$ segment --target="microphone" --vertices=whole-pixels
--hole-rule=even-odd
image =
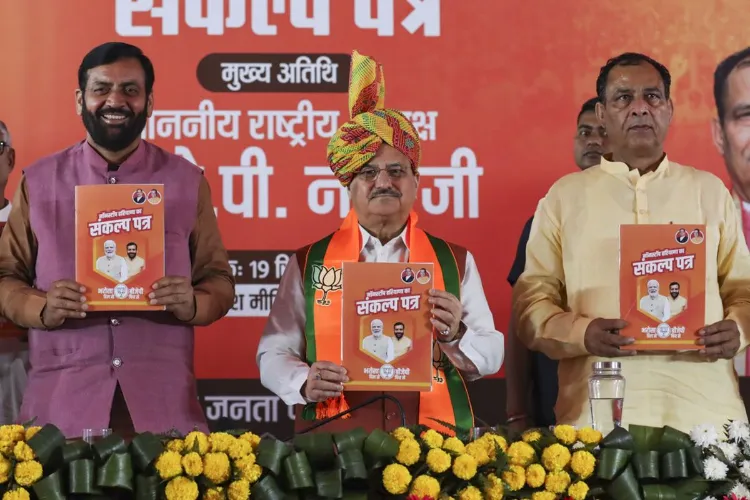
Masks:
[[[406,415],[402,405],[398,399],[388,394],[382,394],[368,399],[367,400],[333,416],[320,421],[294,434],[294,435],[304,434],[339,419],[348,414],[358,409],[368,406],[374,402],[387,399],[393,402],[399,410],[402,428],[406,426]],[[290,441],[293,437],[286,440],[286,441]]]

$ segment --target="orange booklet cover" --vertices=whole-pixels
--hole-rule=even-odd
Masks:
[[[656,224],[652,225],[620,225],[620,316],[630,325],[621,331],[621,335],[636,338],[635,343],[622,349],[647,350],[696,350],[702,347],[696,344],[698,330],[705,326],[706,234],[706,225],[693,225]]]
[[[345,386],[346,390],[377,391],[430,391],[432,382],[432,337],[431,310],[428,293],[432,285],[433,263],[382,263],[344,262],[343,266],[342,293],[342,363],[350,380]]]
[[[94,185],[76,186],[75,193],[76,237],[76,281],[88,288],[86,294],[89,311],[138,310],[164,310],[164,306],[149,305],[148,295],[152,290],[152,285],[165,275],[164,235],[164,190],[162,184],[120,184],[116,185]]]
[[[18,337],[22,337],[26,334],[26,330],[18,327],[15,324],[3,317],[0,317],[0,338]],[[6,222],[2,221],[4,222],[0,222],[0,235],[5,226]]]

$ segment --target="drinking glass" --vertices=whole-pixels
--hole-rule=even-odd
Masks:
[[[95,428],[84,428],[82,432],[82,437],[84,441],[92,445],[96,442],[101,440],[107,437],[112,434],[112,429],[110,428],[99,429]]]

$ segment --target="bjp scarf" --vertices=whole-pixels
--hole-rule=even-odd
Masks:
[[[382,66],[370,57],[361,55],[355,50],[352,56],[349,89],[349,99],[350,121],[343,124],[331,138],[327,148],[328,162],[334,174],[344,186],[348,186],[356,173],[373,158],[382,144],[388,144],[403,153],[410,161],[412,169],[416,174],[419,165],[421,152],[419,137],[415,127],[400,111],[384,108],[385,86]]]
[[[341,364],[341,348],[342,292],[330,293],[326,296],[330,304],[323,305],[318,302],[320,295],[314,285],[315,277],[321,281],[320,272],[340,273],[344,261],[358,262],[362,243],[358,220],[352,209],[337,232],[307,247],[302,264],[306,314],[305,336],[306,342],[306,359],[309,365],[320,359]],[[431,392],[420,392],[419,423],[437,428],[450,435],[453,431],[436,423],[434,419],[465,429],[473,426],[474,418],[467,391],[462,377],[444,353],[435,344],[433,358],[439,361],[433,364],[433,382]],[[409,262],[434,262],[434,287],[451,293],[460,299],[460,276],[456,258],[450,245],[446,242],[427,233],[416,226],[418,215],[412,212],[407,223],[406,238],[409,250]],[[344,395],[319,403],[306,405],[302,416],[307,420],[323,419],[349,409]]]

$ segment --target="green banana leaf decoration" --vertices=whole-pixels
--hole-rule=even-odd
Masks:
[[[667,426],[661,428],[636,425],[630,425],[628,430],[618,427],[604,438],[600,445],[596,475],[600,483],[595,494],[605,492],[607,497],[617,500],[697,500],[704,497],[711,484],[702,478],[703,471],[701,450],[693,444],[689,436],[683,432]]]

